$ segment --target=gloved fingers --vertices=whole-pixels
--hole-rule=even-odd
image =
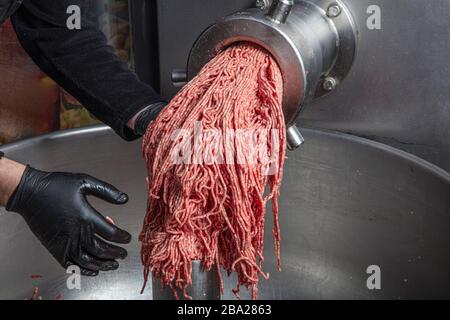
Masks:
[[[123,248],[108,243],[94,235],[92,224],[87,227],[88,230],[87,235],[87,239],[88,239],[84,245],[84,249],[85,249],[87,253],[94,257],[106,260],[125,259],[127,255],[127,251]]]
[[[83,252],[79,260],[80,265],[84,267],[89,270],[98,271],[109,271],[116,270],[119,268],[119,264],[117,261],[113,260],[109,260],[97,259],[84,252]]]
[[[127,257],[128,253],[124,248],[110,244],[97,237],[95,237],[93,241],[94,242],[93,246],[86,248],[87,252],[94,256],[102,259],[111,260],[119,259],[123,260]]]
[[[99,273],[99,271],[95,271],[89,270],[82,268],[80,268],[81,274],[83,276],[92,277],[96,277]]]
[[[83,248],[84,248],[89,241],[90,227],[87,225],[81,225],[80,230],[77,236],[73,240],[71,245],[70,256],[70,260],[76,263],[81,268],[93,271],[105,271],[116,270],[120,265],[114,260],[108,260],[98,259],[85,252]]]
[[[83,276],[94,277],[98,275],[99,273],[99,271],[95,271],[89,270],[82,268],[73,262],[69,260],[68,260],[65,266],[66,269],[73,265],[77,265],[80,269],[80,274]]]
[[[82,187],[82,191],[86,194],[94,196],[111,203],[120,205],[128,202],[128,195],[118,190],[117,188],[110,184],[100,180],[86,174],[83,179],[84,183]]]
[[[124,244],[130,243],[132,237],[128,232],[124,230],[119,228],[115,225],[111,223],[101,214],[89,205],[89,207],[92,211],[90,215],[91,223],[93,224],[95,232],[103,238],[111,242],[119,243]]]
[[[86,269],[88,271],[93,271],[94,273],[100,271],[109,271],[118,269],[119,265],[117,261],[113,260],[105,260],[97,259],[84,252],[80,249],[75,249],[73,254],[71,254],[71,260],[82,269]]]

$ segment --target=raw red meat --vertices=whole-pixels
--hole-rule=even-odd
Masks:
[[[143,151],[148,171],[148,209],[140,239],[142,246],[141,256],[144,267],[145,284],[150,273],[161,280],[162,284],[171,286],[176,296],[179,288],[188,299],[186,289],[192,284],[191,269],[193,259],[202,261],[206,271],[216,265],[220,276],[220,266],[230,273],[235,271],[239,277],[237,287],[234,291],[237,296],[241,285],[253,290],[253,298],[257,298],[257,286],[260,275],[267,279],[268,275],[262,271],[264,221],[267,201],[273,200],[275,250],[280,268],[280,240],[277,199],[279,192],[286,149],[285,124],[282,109],[283,82],[279,67],[271,55],[261,47],[247,43],[238,43],[221,52],[202,69],[198,76],[185,86],[149,127],[143,142]],[[265,195],[266,184],[270,191]]]

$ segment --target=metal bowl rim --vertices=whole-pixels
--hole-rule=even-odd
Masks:
[[[450,173],[439,167],[417,156],[379,142],[341,132],[320,129],[306,128],[301,128],[302,132],[315,134],[359,144],[365,147],[370,147],[390,154],[396,157],[416,164],[426,171],[450,184]],[[8,152],[18,147],[25,147],[45,141],[53,141],[79,135],[89,133],[114,131],[106,125],[98,124],[81,128],[69,129],[59,131],[38,136],[24,139],[0,146],[0,151],[4,152],[7,157]]]

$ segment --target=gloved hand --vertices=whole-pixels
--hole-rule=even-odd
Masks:
[[[134,129],[135,134],[142,136],[146,133],[147,128],[150,122],[156,119],[159,114],[162,110],[167,104],[166,102],[159,102],[145,108],[137,117],[135,122]]]
[[[51,173],[39,171],[28,166],[25,171],[19,185],[8,201],[6,209],[20,214],[40,241],[62,266],[66,268],[71,265],[78,265],[81,269],[82,275],[95,276],[101,271],[116,270],[119,265],[116,259],[124,259],[127,255],[127,251],[120,247],[108,243],[99,237],[100,236],[108,241],[125,244],[130,242],[131,238],[130,234],[110,223],[87,202],[86,195],[92,195],[114,204],[125,204],[128,200],[128,196],[107,183],[98,180],[88,175],[67,173]]]

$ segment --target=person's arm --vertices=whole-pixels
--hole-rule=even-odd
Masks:
[[[134,72],[129,70],[127,64],[117,57],[113,48],[108,45],[105,37],[98,27],[92,16],[96,2],[92,0],[25,0],[22,6],[11,18],[18,37],[21,44],[40,68],[66,90],[76,98],[93,114],[99,119],[111,127],[122,137],[127,140],[132,140],[140,136],[128,127],[134,125],[133,117],[143,109],[149,106],[155,111],[149,113],[155,118],[161,109],[161,105],[164,101],[152,88],[139,80]],[[65,22],[69,16],[66,12],[70,5],[78,5],[81,9],[81,30],[69,30]],[[153,119],[143,119],[146,124]]]
[[[0,207],[6,207],[8,201],[16,188],[19,184],[26,167],[21,164],[6,158],[2,157],[0,160]]]
[[[127,251],[123,248],[112,244],[105,241],[122,244],[131,242],[131,235],[113,224],[91,206],[85,196],[94,196],[116,205],[125,204],[128,200],[128,196],[111,185],[85,174],[40,171],[6,158],[0,158],[0,206],[5,208],[9,211],[20,214],[38,239],[62,266],[78,265],[83,275],[94,276],[100,271],[116,270],[119,266],[117,259],[124,259],[127,255]]]

